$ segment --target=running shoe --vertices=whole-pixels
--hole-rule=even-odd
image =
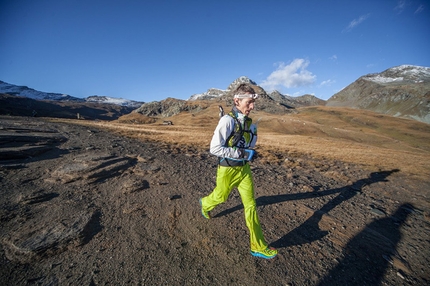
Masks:
[[[261,251],[255,251],[251,250],[251,254],[256,257],[258,257],[266,259],[271,259],[275,257],[278,253],[279,252],[275,249],[270,247],[267,247],[265,250]]]
[[[200,197],[199,201],[201,208],[201,213],[204,218],[209,219],[210,219],[210,217],[209,212],[204,210],[202,206],[202,200]]]

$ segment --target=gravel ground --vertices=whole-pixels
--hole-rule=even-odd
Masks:
[[[231,193],[229,200],[212,211],[212,220],[201,217],[198,199],[214,189],[216,170],[216,158],[196,148],[168,147],[126,138],[101,130],[65,123],[55,123],[39,118],[11,117],[0,117],[0,191],[1,213],[0,284],[5,285],[267,285],[430,285],[430,202],[427,196],[430,182],[406,177],[397,170],[365,170],[359,166],[338,161],[319,161],[308,156],[293,157],[282,164],[268,164],[257,158],[252,164],[259,214],[266,240],[279,250],[279,255],[271,260],[255,258],[249,254],[249,239],[240,198],[236,190]]]

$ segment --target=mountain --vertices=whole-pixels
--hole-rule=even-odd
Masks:
[[[84,99],[58,93],[48,93],[35,90],[26,86],[18,86],[0,81],[0,114],[5,115],[28,116],[68,118],[109,120],[114,120],[125,114],[128,114],[140,106],[143,103],[129,100],[119,99],[103,96],[91,96]]]
[[[58,93],[49,93],[35,90],[26,86],[19,86],[0,81],[0,93],[2,93],[16,96],[20,96],[36,100],[68,101],[79,102],[90,102],[111,104],[128,107],[137,108],[144,102],[141,102],[119,98],[115,98],[106,96],[90,96],[86,98],[79,98],[64,94]]]
[[[219,98],[227,92],[227,90],[223,90],[215,88],[211,88],[206,91],[207,92],[192,95],[188,100],[190,101],[197,100],[207,100]]]
[[[273,91],[273,92],[269,94],[269,97],[273,99],[273,100],[291,108],[295,108],[307,106],[325,105],[326,102],[323,100],[318,98],[313,95],[306,94],[301,96],[295,97],[290,96],[286,95],[283,95],[277,91]]]
[[[30,98],[0,93],[0,115],[48,117],[77,119],[100,120],[115,120],[125,114],[128,114],[134,110],[134,108],[125,106],[93,102],[79,101],[55,100],[35,100]]]
[[[182,100],[170,98],[160,101],[145,103],[140,107],[134,111],[146,116],[156,116],[167,117],[172,116],[184,111],[194,112],[200,110],[205,109],[214,101],[218,101],[228,106],[233,106],[233,92],[238,85],[242,83],[247,83],[251,84],[255,92],[260,95],[256,105],[255,109],[277,114],[282,114],[291,112],[297,107],[316,105],[324,105],[325,101],[319,99],[311,95],[305,95],[297,98],[293,97],[285,96],[277,92],[268,95],[264,89],[246,76],[241,76],[232,82],[226,89],[210,88],[206,92],[192,95],[188,100]]]
[[[252,85],[256,93],[260,95],[257,106],[264,110],[270,109],[270,105],[281,105],[288,109],[292,109],[303,106],[324,105],[325,101],[318,98],[312,95],[305,95],[297,97],[293,97],[279,93],[278,91],[274,91],[269,94],[261,87],[257,83],[245,76],[241,76],[232,82],[225,90],[221,89],[213,88],[209,89],[207,92],[191,96],[188,100],[201,100],[220,99],[228,101],[232,101],[233,92],[238,85],[242,83],[248,83]]]
[[[93,102],[111,104],[128,107],[135,108],[137,108],[141,106],[144,102],[142,102],[120,98],[116,98],[105,96],[101,96],[93,95],[95,96],[90,96],[86,98],[85,99],[86,102]]]
[[[347,107],[359,109],[364,109],[393,116],[408,118],[428,123],[430,123],[430,68],[426,67],[409,65],[402,65],[385,70],[380,73],[369,74],[361,77],[345,88],[328,99],[326,105],[331,106]]]
[[[33,89],[26,86],[18,86],[1,81],[0,82],[0,93],[4,93],[6,94],[25,97],[37,100],[50,100],[73,101],[78,101],[82,102],[85,100],[78,98],[69,95],[57,93],[50,93],[38,91]]]
[[[207,92],[192,95],[188,100],[203,100],[214,99],[219,98],[227,94],[233,90],[237,86],[242,83],[249,83],[257,87],[256,83],[245,76],[241,76],[232,82],[225,90],[216,88],[211,88],[206,91]]]

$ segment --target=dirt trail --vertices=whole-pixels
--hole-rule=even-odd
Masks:
[[[191,148],[177,149],[121,137],[102,130],[64,123],[52,123],[42,119],[15,117],[0,117],[0,184],[1,219],[0,280],[2,285],[288,285],[428,285],[430,281],[430,202],[428,196],[430,182],[413,180],[397,170],[382,170],[366,171],[353,164],[336,161],[326,162],[303,156],[292,158],[282,165],[264,163],[259,159],[252,163],[259,214],[266,239],[279,249],[279,256],[269,262],[249,255],[248,234],[243,217],[243,211],[238,191],[233,191],[229,200],[213,211],[211,220],[205,220],[200,214],[198,199],[211,191],[214,186],[217,160],[206,152]]]

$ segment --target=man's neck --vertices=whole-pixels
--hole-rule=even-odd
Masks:
[[[240,110],[235,107],[232,108],[234,109],[232,109],[235,114],[236,114],[237,118],[242,118],[247,116],[240,111]]]

